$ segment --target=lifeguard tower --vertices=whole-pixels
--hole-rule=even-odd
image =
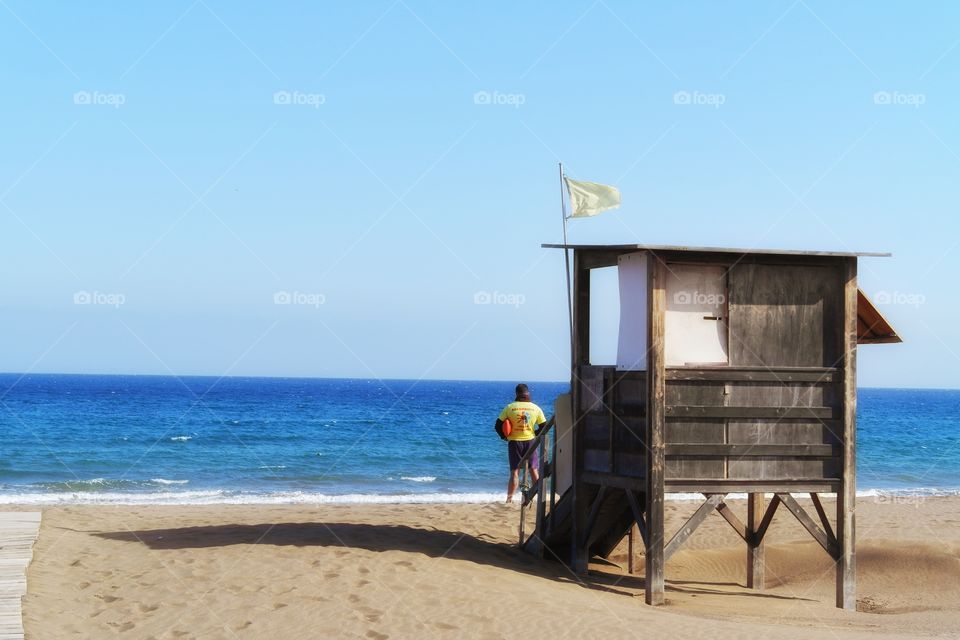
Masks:
[[[899,337],[857,286],[858,258],[890,255],[632,245],[548,245],[544,248],[573,251],[573,319],[571,395],[558,400],[556,434],[542,476],[551,480],[540,484],[534,533],[520,542],[529,551],[568,559],[573,570],[585,573],[590,556],[606,557],[631,531],[638,530],[645,549],[646,602],[654,606],[664,602],[664,565],[712,511],[717,511],[747,544],[747,587],[763,589],[765,533],[781,505],[794,516],[836,562],[836,605],[855,610],[856,362],[857,344],[901,342]],[[616,365],[596,365],[590,360],[591,271],[615,266],[619,285],[620,319]],[[664,529],[664,496],[677,492],[703,494],[704,502],[678,532],[668,536]],[[723,500],[730,493],[748,494],[745,523]],[[820,496],[835,493],[835,516],[830,518]],[[796,494],[808,494],[815,512],[812,516],[797,500]]]

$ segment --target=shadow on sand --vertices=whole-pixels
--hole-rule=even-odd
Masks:
[[[397,551],[422,554],[434,558],[441,557],[522,572],[547,579],[580,585],[585,588],[606,591],[632,597],[644,588],[644,577],[622,574],[614,563],[599,561],[602,566],[585,576],[576,576],[560,561],[541,561],[519,550],[516,546],[485,535],[473,535],[434,528],[420,528],[403,525],[381,525],[335,522],[296,522],[290,523],[236,524],[207,525],[191,527],[93,533],[100,538],[144,545],[154,550],[196,549],[240,545],[308,546],[366,550],[374,552]],[[754,592],[722,591],[711,587],[719,586],[736,587],[737,583],[720,583],[668,581],[668,591],[796,600],[801,599]]]

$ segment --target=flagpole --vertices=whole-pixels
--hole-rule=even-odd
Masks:
[[[563,237],[566,279],[568,310],[568,317],[570,332],[570,349],[571,364],[575,366],[575,345],[573,321],[573,309],[569,251],[567,247],[567,217],[565,213],[563,192],[564,186],[562,162],[558,163],[560,180],[561,212],[563,227]]]

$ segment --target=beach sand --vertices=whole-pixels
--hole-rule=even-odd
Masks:
[[[586,578],[575,577],[561,564],[536,560],[514,549],[518,517],[517,505],[185,506],[72,506],[45,508],[23,606],[27,638],[268,638],[275,640],[334,637],[385,638],[473,637],[480,638],[811,638],[960,637],[960,498],[935,498],[895,502],[863,497],[858,504],[858,613],[835,610],[833,563],[787,511],[780,509],[767,537],[767,590],[761,593],[745,589],[745,549],[738,536],[714,513],[667,565],[667,606],[652,609],[643,603],[643,577],[627,575],[625,547],[611,557],[612,563],[596,562]],[[698,507],[693,501],[668,503],[668,531],[673,531]],[[744,502],[729,502],[744,520]]]

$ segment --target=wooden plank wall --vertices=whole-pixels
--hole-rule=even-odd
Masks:
[[[583,469],[590,472],[638,478],[645,477],[644,423],[646,408],[646,372],[617,372],[613,366],[581,365],[578,371],[581,423],[584,435]]]
[[[842,339],[844,280],[840,262],[814,264],[737,264],[728,271],[729,367],[702,372],[679,370],[669,371],[667,393],[667,480],[695,479],[775,481],[825,480],[838,483],[842,471],[843,413]],[[716,445],[711,447],[671,447],[680,444]]]
[[[843,336],[845,265],[840,261],[820,262],[816,265],[746,263],[730,268],[729,302],[730,366],[667,369],[665,408],[665,480],[694,491],[693,481],[704,480],[745,484],[751,481],[826,482],[838,487],[843,472],[844,415]],[[582,431],[582,471],[631,478],[646,478],[646,449],[643,438],[647,407],[646,372],[617,372],[614,367],[585,364],[582,358],[576,372]]]

